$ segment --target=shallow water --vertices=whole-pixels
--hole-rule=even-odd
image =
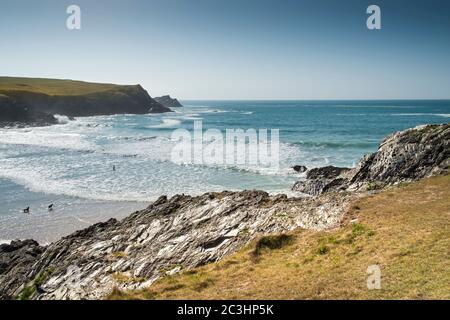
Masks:
[[[134,211],[143,209],[149,204],[142,202],[121,202],[103,201],[32,192],[19,185],[8,180],[0,179],[0,191],[2,202],[2,214],[0,214],[0,243],[6,243],[13,239],[34,239],[43,244],[47,244],[56,240],[77,230],[83,229],[95,223],[108,220],[113,217],[119,219],[124,218]],[[30,206],[30,214],[27,214],[22,211],[25,206]],[[51,211],[47,210],[49,204],[53,204],[55,208]]]

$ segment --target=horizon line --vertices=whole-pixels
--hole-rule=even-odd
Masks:
[[[254,99],[225,99],[221,98],[195,99],[192,98],[186,99],[174,97],[181,101],[234,101],[265,102],[280,101],[284,101],[288,102],[290,101],[294,102],[305,101],[331,101],[329,102],[336,101],[378,101],[450,101],[450,98],[390,98],[392,99],[387,98],[367,99],[369,98],[359,99],[306,99],[302,98],[296,99]]]

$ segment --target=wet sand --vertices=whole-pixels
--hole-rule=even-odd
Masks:
[[[0,179],[0,243],[6,243],[14,239],[33,239],[42,244],[47,244],[55,241],[64,236],[98,222],[105,221],[111,218],[122,219],[135,211],[146,208],[151,202],[121,202],[90,200],[72,197],[32,192],[10,180]],[[30,214],[23,213],[23,209],[30,206]],[[54,211],[48,211],[48,206],[53,203]]]

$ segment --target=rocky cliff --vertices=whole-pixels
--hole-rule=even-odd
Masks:
[[[171,95],[164,95],[166,96],[156,97],[154,98],[155,100],[164,106],[168,108],[179,108],[184,106],[176,99],[169,96]]]
[[[156,101],[139,85],[128,86],[103,84],[94,84],[76,81],[41,79],[11,78],[0,78],[0,95],[4,98],[0,98],[0,123],[9,123],[13,122],[31,124],[50,124],[56,122],[52,115],[58,114],[73,117],[119,114],[125,113],[134,114],[159,113],[172,111]]]
[[[306,180],[299,181],[294,185],[293,190],[312,195],[317,195],[324,192],[340,190],[371,190],[381,188],[387,185],[416,180],[449,171],[450,162],[450,123],[440,125],[433,125],[421,126],[396,133],[384,139],[377,152],[364,156],[355,168],[351,169],[346,168],[326,167],[313,169],[307,172]]]
[[[44,248],[40,247],[33,241],[21,242],[0,246],[0,298],[47,299],[89,299],[102,298],[116,287],[123,290],[142,288],[150,285],[161,276],[215,261],[238,250],[260,234],[277,233],[298,228],[319,230],[337,226],[353,200],[365,193],[349,190],[365,190],[373,183],[393,183],[400,181],[412,180],[448,171],[449,161],[449,124],[419,127],[392,135],[384,141],[377,152],[362,159],[356,169],[330,168],[310,170],[308,181],[322,181],[316,197],[288,198],[283,195],[271,196],[261,191],[252,191],[209,193],[196,197],[181,195],[169,199],[162,197],[145,209],[134,213],[122,221],[111,220],[74,233]]]
[[[27,104],[21,103],[6,95],[0,94],[0,124],[5,126],[14,125],[20,123],[25,123],[31,125],[46,125],[53,124],[57,123],[57,119],[53,115],[45,113],[29,107]]]

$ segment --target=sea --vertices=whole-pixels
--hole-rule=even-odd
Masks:
[[[397,131],[425,124],[448,123],[450,118],[450,100],[341,101],[182,101],[185,107],[176,109],[171,113],[160,114],[81,117],[71,121],[65,117],[58,117],[60,123],[54,126],[25,128],[0,128],[0,244],[16,239],[33,238],[44,244],[48,244],[74,231],[111,218],[121,219],[132,212],[146,207],[159,196],[181,194],[197,195],[212,191],[258,189],[274,194],[281,193],[296,196],[290,190],[295,181],[304,179],[304,173],[296,173],[291,166],[302,165],[311,168],[328,165],[354,167],[364,154],[375,152],[383,138]],[[279,130],[279,162],[277,167],[256,164],[194,163],[173,161],[173,148],[181,142],[173,140],[173,132],[180,128],[192,132],[196,122],[201,122],[203,130],[216,129],[225,134],[227,129]],[[22,211],[30,206],[29,214]],[[53,203],[53,211],[47,208]]]

